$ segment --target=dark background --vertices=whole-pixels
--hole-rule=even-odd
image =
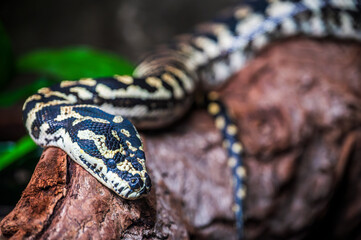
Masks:
[[[146,51],[152,49],[156,44],[166,42],[176,34],[190,31],[195,24],[210,19],[222,8],[235,5],[239,0],[200,0],[196,1],[188,0],[110,0],[103,1],[86,0],[71,0],[55,1],[43,0],[35,1],[27,0],[25,1],[0,1],[0,19],[3,23],[6,30],[10,36],[14,52],[16,56],[38,48],[57,47],[80,45],[88,45],[118,54],[134,62]]]

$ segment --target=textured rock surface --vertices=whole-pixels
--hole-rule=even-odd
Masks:
[[[146,238],[156,238],[163,239],[169,237],[175,239],[185,238],[186,234],[184,226],[176,212],[177,206],[167,198],[162,197],[160,201],[155,198],[155,191],[146,199],[134,201],[128,201],[121,199],[103,186],[78,165],[67,161],[67,156],[63,151],[57,148],[46,148],[29,184],[14,210],[1,221],[1,229],[3,236],[18,239],[28,238],[33,239],[118,239],[122,237],[129,239],[139,239],[141,235]],[[161,190],[161,187],[155,189]]]
[[[227,104],[231,107],[241,129],[241,139],[245,146],[246,152],[245,162],[249,173],[247,184],[249,190],[246,202],[246,230],[250,238],[265,236],[276,238],[298,239],[305,235],[321,234],[322,238],[337,236],[342,238],[360,236],[360,232],[355,230],[355,226],[359,225],[361,213],[356,199],[360,198],[359,179],[360,164],[355,162],[360,156],[356,146],[360,144],[361,100],[361,62],[359,57],[361,53],[360,45],[346,42],[315,41],[304,39],[281,42],[266,50],[245,69],[238,74],[222,93]]]

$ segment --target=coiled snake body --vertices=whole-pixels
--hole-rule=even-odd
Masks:
[[[219,17],[212,21],[198,26],[192,34],[180,36],[172,41],[167,47],[159,48],[138,66],[133,76],[116,76],[94,79],[89,78],[76,81],[64,81],[53,87],[40,89],[37,93],[28,98],[23,107],[23,118],[30,135],[37,144],[43,146],[56,146],[62,148],[68,155],[102,183],[123,198],[134,199],[144,196],[150,190],[151,182],[146,170],[144,153],[140,137],[134,125],[138,128],[158,128],[172,123],[183,115],[192,103],[196,89],[210,91],[223,84],[229,76],[243,67],[255,52],[275,40],[301,34],[313,37],[323,37],[328,36],[361,40],[361,0],[311,0],[279,1],[275,0],[268,3],[264,1],[248,1],[252,4],[235,7],[232,12]],[[242,200],[245,194],[242,182],[245,174],[241,161],[242,145],[236,140],[237,131],[215,93],[211,91],[210,98],[209,111],[215,118],[216,126],[221,129],[224,137],[229,142],[228,147],[229,161],[235,180],[235,196],[237,225],[240,235],[242,231]]]

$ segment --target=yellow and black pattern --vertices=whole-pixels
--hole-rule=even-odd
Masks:
[[[231,170],[233,178],[232,180],[234,192],[234,204],[233,211],[235,212],[237,227],[238,235],[242,236],[243,232],[243,201],[246,194],[246,188],[244,182],[246,178],[246,170],[243,164],[242,159],[243,151],[243,147],[242,143],[238,139],[238,129],[235,123],[232,119],[230,114],[224,104],[221,102],[217,93],[212,91],[213,92],[208,93],[206,101],[207,101],[208,112],[212,115],[216,126],[222,134],[223,140],[223,148],[227,151],[228,159],[228,165]]]
[[[102,183],[122,197],[129,199],[135,199],[143,196],[150,191],[151,183],[145,164],[145,157],[140,137],[134,125],[138,128],[159,128],[170,124],[183,115],[192,103],[196,90],[210,91],[225,83],[228,77],[241,69],[258,50],[275,40],[302,34],[313,37],[321,37],[330,36],[334,37],[361,40],[361,4],[359,0],[275,0],[269,1],[259,0],[236,8],[226,16],[221,16],[208,23],[202,24],[195,29],[194,33],[176,38],[165,48],[159,49],[144,60],[136,69],[133,76],[116,76],[94,79],[83,79],[76,81],[64,81],[55,86],[41,89],[34,95],[28,98],[23,107],[23,118],[28,131],[35,142],[42,146],[56,146],[61,148]],[[219,99],[213,94],[209,109],[225,138],[224,143],[229,153],[229,161],[235,180],[235,207],[240,237],[242,232],[242,200],[245,195],[244,179],[245,173],[241,160],[242,146],[237,140],[237,127],[232,123]]]

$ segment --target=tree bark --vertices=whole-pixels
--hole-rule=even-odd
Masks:
[[[356,239],[360,237],[361,211],[361,164],[359,160],[361,155],[361,45],[351,42],[299,38],[276,43],[264,50],[220,90],[220,95],[235,117],[240,130],[240,137],[245,149],[244,160],[247,171],[247,194],[245,202],[245,223],[246,239],[311,239],[315,237],[333,239]],[[94,238],[109,239],[119,238],[132,239],[185,239],[189,238],[204,239],[235,239],[234,218],[231,210],[232,200],[231,176],[227,164],[227,157],[222,147],[222,139],[207,113],[201,109],[193,109],[186,117],[165,130],[143,132],[148,168],[154,185],[149,197],[134,201],[123,200],[103,186],[78,165],[69,160],[62,150],[55,148],[45,149],[31,180],[14,210],[0,222],[1,235],[8,238],[51,239],[67,238],[82,239]]]

